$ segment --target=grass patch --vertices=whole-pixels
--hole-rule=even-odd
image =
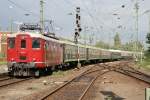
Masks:
[[[65,71],[60,70],[56,71],[55,71],[51,74],[54,76],[58,76],[58,77],[66,75],[68,72],[69,71]]]
[[[0,62],[0,65],[6,65],[8,63],[6,62]]]
[[[150,59],[145,59],[141,62],[137,62],[137,66],[139,66],[143,68],[148,69],[150,70]]]

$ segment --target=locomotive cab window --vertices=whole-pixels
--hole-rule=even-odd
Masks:
[[[21,40],[21,48],[26,48],[26,40]]]
[[[32,42],[32,48],[40,48],[40,40],[38,39],[33,39]]]
[[[9,48],[14,48],[15,46],[15,38],[9,38],[8,40],[8,44]]]

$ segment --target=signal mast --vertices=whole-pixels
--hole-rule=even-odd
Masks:
[[[80,13],[80,7],[76,7],[76,25],[74,37],[74,41],[76,45],[77,49],[76,51],[77,51],[76,55],[78,62],[77,61],[77,66],[79,69],[81,65],[80,62],[80,58],[79,45],[79,40],[78,42],[80,34],[80,33],[82,29],[81,28],[80,22],[81,18]]]
[[[42,0],[40,0],[40,23],[42,35],[44,32],[44,1]]]

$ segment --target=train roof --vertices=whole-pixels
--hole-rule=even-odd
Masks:
[[[102,49],[100,48],[99,48],[92,46],[81,44],[76,44],[73,42],[66,40],[59,40],[62,41],[60,42],[65,44],[72,45],[82,47],[95,49]]]
[[[66,40],[59,40],[45,36],[38,31],[32,32],[27,32],[19,31],[21,32],[17,32],[12,34],[8,34],[8,37],[16,37],[16,36],[21,34],[24,35],[26,34],[31,36],[32,37],[40,38],[43,39],[53,41],[58,43],[72,45],[74,46],[79,45],[77,46],[87,48],[100,50],[114,52],[121,52],[130,53],[134,53],[136,52],[131,51],[116,50],[112,49],[104,49],[97,47],[87,45],[81,44],[76,44],[73,42]],[[137,52],[136,53],[140,53],[141,52]]]

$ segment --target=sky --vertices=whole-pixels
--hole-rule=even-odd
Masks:
[[[81,8],[81,23],[82,31],[80,34],[81,38],[80,41],[89,40],[89,38],[93,38],[93,43],[100,40],[111,44],[113,43],[113,38],[116,33],[119,33],[122,43],[129,42],[127,41],[135,40],[136,35],[135,26],[136,24],[135,19],[136,21],[135,12],[135,0],[44,0],[44,19],[47,20],[52,20],[53,22],[52,26],[53,24],[54,31],[58,37],[64,37],[68,39],[73,39],[75,27],[75,13],[76,15],[75,9],[77,6]],[[31,23],[31,22],[35,23],[39,22],[40,16],[40,0],[1,0],[0,7],[0,26],[1,30],[6,30],[10,29],[11,23],[12,21],[14,30],[17,30],[17,27],[19,23]],[[145,40],[146,35],[149,30],[149,22],[148,13],[144,14],[143,14],[146,10],[150,10],[150,0],[137,0],[139,2],[139,16],[138,21],[139,25],[138,27],[139,31],[138,34],[138,38],[141,42],[145,44]],[[24,15],[29,14],[29,17]]]

